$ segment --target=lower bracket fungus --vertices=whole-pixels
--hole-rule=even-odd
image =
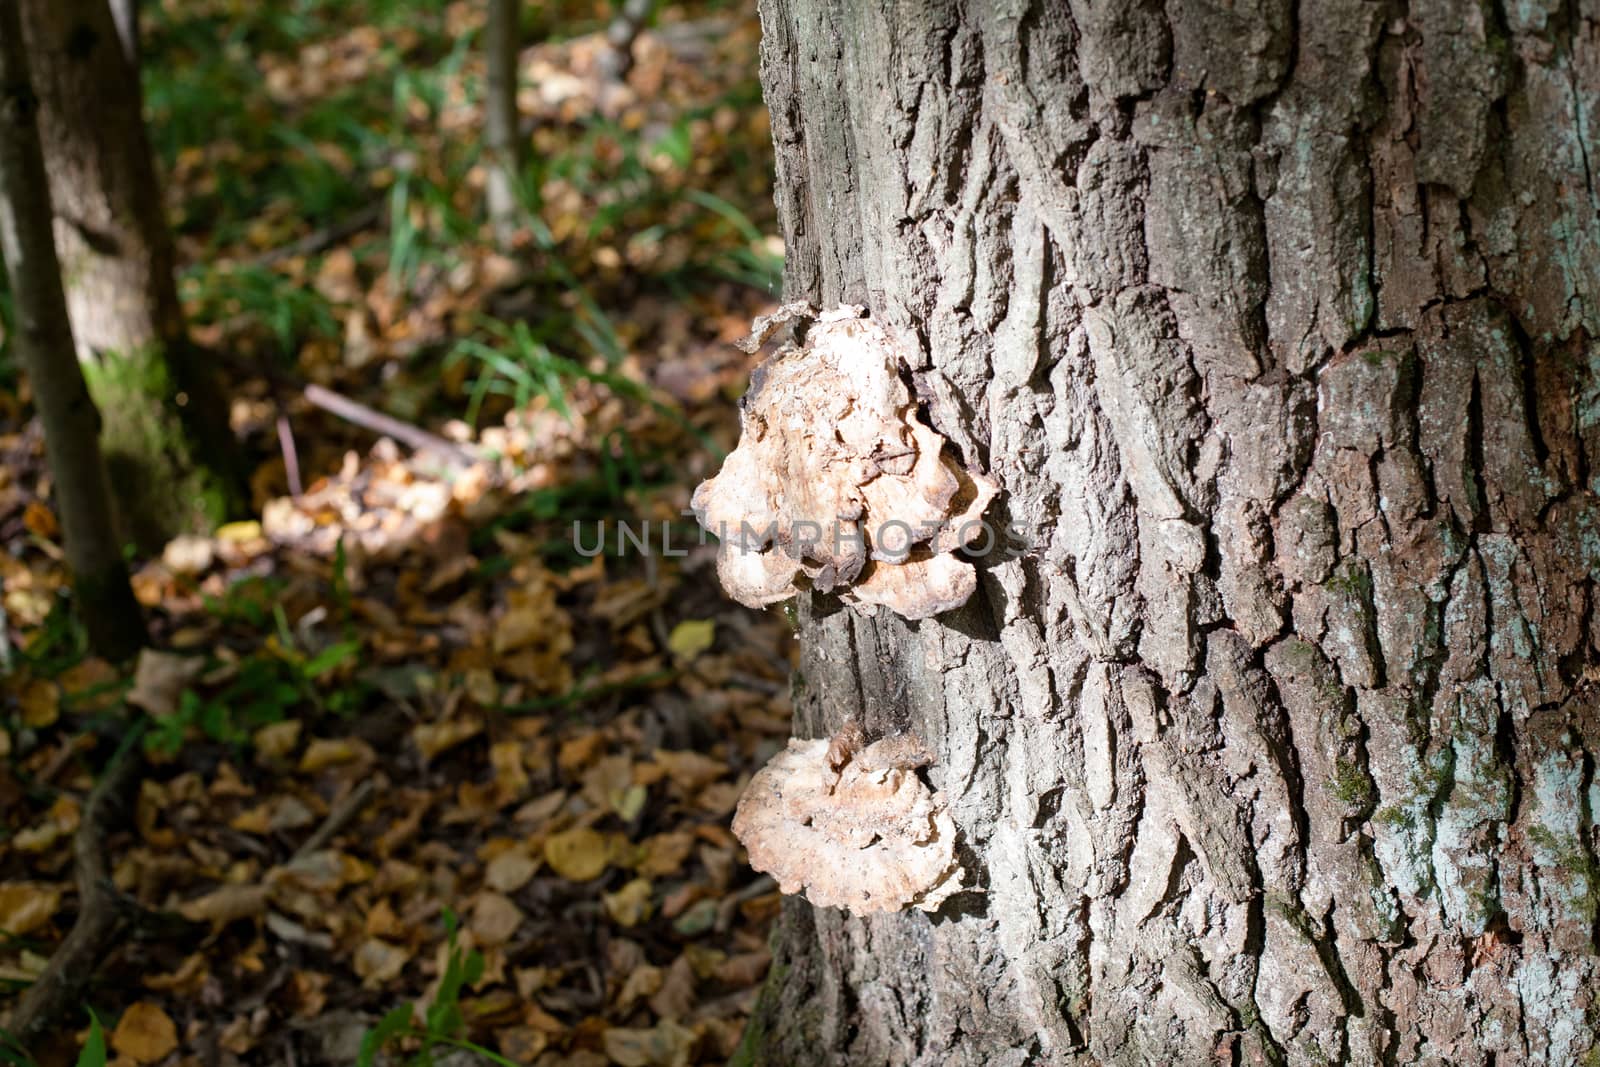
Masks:
[[[755,869],[773,875],[784,893],[804,893],[813,905],[842,907],[859,914],[917,908],[932,912],[962,887],[962,873],[954,853],[955,829],[942,793],[929,789],[915,771],[931,761],[931,754],[915,735],[894,735],[857,749],[860,731],[850,724],[833,739],[794,740],[753,777],[739,803],[732,826]]]
[[[729,596],[751,607],[766,606],[810,587],[868,609],[881,605],[908,619],[922,619],[963,605],[976,589],[976,570],[956,553],[990,537],[981,517],[998,490],[995,481],[958,463],[943,437],[923,421],[902,375],[902,351],[888,331],[856,307],[841,307],[818,315],[806,304],[792,304],[757,322],[746,349],[756,350],[785,320],[815,318],[802,345],[787,344],[757,368],[742,403],[742,438],[717,475],[698,486],[691,505],[701,525],[720,538],[719,577]]]

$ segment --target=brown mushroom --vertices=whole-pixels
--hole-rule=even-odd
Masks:
[[[859,914],[915,908],[932,911],[961,887],[961,870],[954,853],[955,829],[942,793],[930,789],[913,770],[932,758],[923,744],[908,734],[879,740],[852,754],[850,744],[834,745],[828,739],[794,740],[753,777],[738,805],[732,828],[746,848],[753,868],[773,875],[784,893],[803,893],[816,906],[838,906]]]
[[[697,488],[692,505],[700,524],[720,538],[719,576],[728,594],[748,606],[765,606],[807,587],[831,592],[868,609],[882,605],[909,619],[925,618],[964,604],[977,587],[973,565],[953,554],[987,535],[980,518],[997,491],[994,481],[957,463],[944,438],[920,419],[910,391],[900,375],[903,358],[890,332],[851,306],[820,314],[801,345],[786,345],[757,369],[742,407],[742,437],[720,472]],[[754,342],[775,330],[775,322],[758,320]],[[775,319],[797,318],[803,305],[789,305]]]

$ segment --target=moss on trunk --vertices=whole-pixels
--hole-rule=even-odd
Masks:
[[[152,346],[126,356],[104,356],[84,367],[86,380],[102,418],[101,442],[112,489],[113,502],[122,534],[144,550],[154,550],[179,533],[211,529],[229,517],[239,504],[232,475],[215,465],[216,452],[207,449],[190,410],[192,399],[175,386],[166,350]]]

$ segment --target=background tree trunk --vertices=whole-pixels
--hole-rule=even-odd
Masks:
[[[1596,939],[1596,571],[1600,550],[1592,472],[1600,462],[1600,189],[1600,10],[1588,3],[1485,4],[1172,0],[1162,3],[762,0],[764,83],[773,118],[790,298],[865,304],[915,348],[913,375],[934,426],[1004,485],[997,516],[1029,531],[1028,546],[981,562],[980,593],[962,610],[922,624],[862,616],[820,597],[803,604],[796,732],[817,737],[856,715],[873,734],[909,726],[933,744],[979,893],[954,897],[941,912],[856,919],[791,901],[747,1051],[771,1064],[1273,1063],[1572,1064],[1600,1059]]]
[[[51,230],[51,206],[37,129],[38,101],[32,89],[14,4],[0,3],[0,220],[0,246],[10,284],[17,328],[13,342],[28,377],[43,427],[78,612],[97,651],[115,660],[134,652],[144,640],[142,619],[112,525],[105,469],[98,443],[98,416],[77,363]]]
[[[241,485],[226,401],[201,353],[189,341],[174,279],[175,255],[143,120],[138,75],[125,57],[107,0],[21,0],[20,8],[41,104],[40,128],[56,217],[56,237],[79,356],[92,393],[103,414],[102,442],[126,532],[148,548],[185,529],[212,525],[237,507]]]
[[[503,246],[509,246],[518,224],[521,209],[517,192],[523,157],[523,138],[519,129],[517,97],[520,47],[520,0],[489,0],[489,15],[484,38],[487,63],[487,80],[485,100],[485,144],[488,164],[486,198],[489,217],[497,242]]]

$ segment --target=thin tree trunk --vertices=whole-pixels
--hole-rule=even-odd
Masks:
[[[488,167],[487,180],[487,207],[491,225],[498,243],[508,247],[519,224],[521,210],[517,193],[523,158],[523,140],[519,131],[517,96],[520,47],[520,0],[489,0],[489,16],[485,34],[487,69],[487,89],[485,103],[485,142]]]
[[[139,17],[139,0],[110,0],[110,6],[125,58],[137,74],[140,68],[140,45],[141,39]]]
[[[97,652],[116,660],[133,652],[144,640],[143,624],[111,520],[106,473],[98,443],[98,416],[74,356],[74,346],[51,229],[51,206],[37,129],[38,102],[32,89],[14,4],[0,1],[0,88],[4,122],[0,130],[0,243],[11,288],[17,327],[13,342],[29,380],[43,427],[78,610]]]
[[[242,485],[226,402],[209,365],[189,339],[175,284],[175,254],[143,122],[139,78],[124,54],[107,0],[19,0],[24,31],[36,71],[36,86],[41,102],[40,129],[56,212],[56,234],[80,360],[104,419],[102,444],[117,492],[118,511],[131,536],[148,547],[182,530],[212,524],[240,505]]]
[[[767,1064],[1580,1064],[1600,1060],[1597,838],[1600,645],[1593,619],[1600,539],[1593,472],[1600,467],[1600,12],[1593,5],[1381,4],[1359,0],[1039,4],[1021,0],[762,0],[764,83],[773,121],[790,298],[864,304],[910,345],[911,372],[933,425],[1004,488],[993,515],[1027,531],[1015,553],[979,560],[980,590],[961,610],[918,624],[803,597],[797,733],[824,736],[855,716],[872,736],[909,726],[938,752],[930,776],[950,797],[974,892],[953,897],[939,912],[856,918],[790,901],[745,1055]]]

